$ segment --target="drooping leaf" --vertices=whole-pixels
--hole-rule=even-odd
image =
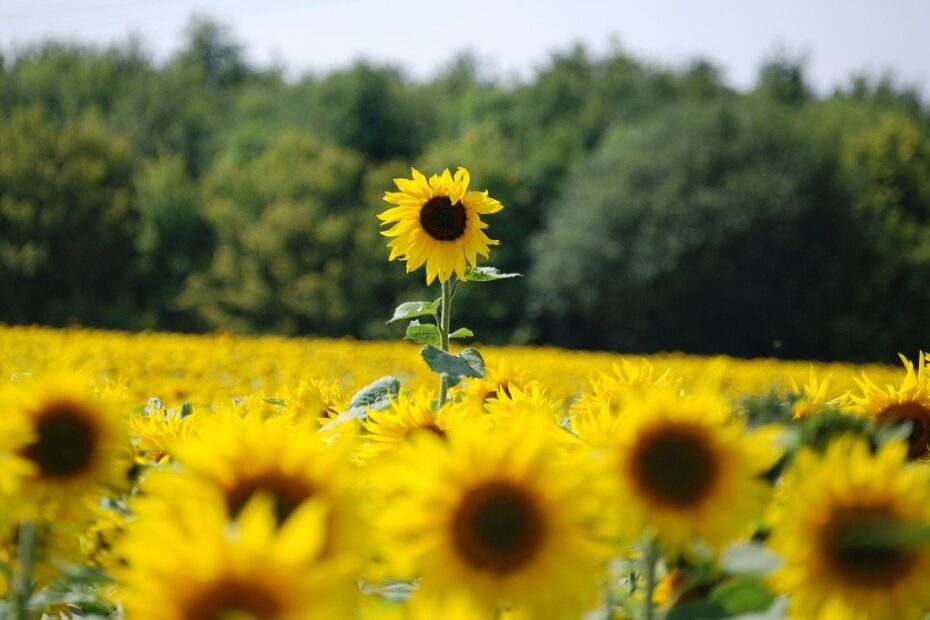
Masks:
[[[469,329],[464,327],[454,330],[449,336],[450,339],[457,339],[473,337],[474,333]]]
[[[437,316],[441,304],[441,300],[436,300],[432,302],[420,301],[406,302],[399,305],[394,311],[392,318],[387,321],[387,325],[402,320],[407,320],[427,316]]]
[[[330,430],[349,421],[366,417],[368,409],[382,410],[387,407],[392,399],[399,395],[400,383],[395,377],[385,376],[359,390],[350,401],[348,410],[339,414],[336,418],[324,426],[321,430]]]

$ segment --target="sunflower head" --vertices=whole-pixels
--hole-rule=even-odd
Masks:
[[[389,471],[384,486],[391,486],[391,500],[383,520],[385,534],[392,543],[399,569],[422,575],[422,591],[425,596],[447,597],[466,593],[489,611],[509,607],[531,610],[530,617],[559,617],[558,613],[577,613],[596,604],[596,593],[609,549],[605,542],[612,529],[606,508],[609,489],[590,456],[581,452],[566,460],[557,434],[565,432],[549,422],[527,420],[489,433],[467,428],[443,441],[423,435],[409,449],[398,453],[403,477]]]
[[[683,548],[699,540],[717,547],[747,533],[746,526],[761,515],[771,491],[761,477],[778,459],[772,431],[768,429],[749,433],[741,421],[731,418],[729,407],[719,396],[707,392],[683,397],[676,389],[654,389],[628,398],[620,412],[623,422],[601,440],[610,455],[612,473],[619,485],[621,510],[628,513],[628,523],[638,531],[650,530],[671,547]]]
[[[4,437],[8,460],[12,460],[9,471],[0,473],[0,480],[11,472],[19,472],[22,489],[20,507],[26,511],[44,508],[71,510],[81,503],[76,498],[95,493],[101,493],[119,484],[121,476],[128,470],[128,443],[118,414],[76,377],[61,375],[11,386],[0,402],[0,408],[9,419],[6,424],[15,429],[11,436]]]
[[[887,443],[873,454],[865,439],[845,435],[832,441],[823,453],[809,449],[800,452],[780,494],[781,501],[773,511],[771,545],[784,561],[772,578],[773,584],[789,596],[793,617],[858,618],[917,618],[930,607],[930,592],[926,587],[926,576],[930,566],[930,551],[925,547],[905,545],[881,536],[902,528],[918,527],[925,531],[930,525],[930,469],[905,462],[907,447],[900,443]]]
[[[870,417],[879,425],[897,425],[906,423],[910,425],[910,433],[908,439],[908,459],[926,459],[930,450],[930,373],[927,369],[928,358],[921,351],[916,369],[914,364],[902,355],[901,359],[905,367],[905,375],[899,386],[887,385],[883,388],[878,387],[864,375],[861,380],[856,380],[861,392],[850,396],[855,411]]]
[[[408,272],[412,272],[425,264],[427,285],[437,278],[442,282],[448,281],[453,273],[464,281],[466,264],[476,266],[478,254],[488,257],[490,246],[499,243],[484,234],[487,224],[480,219],[480,215],[495,213],[503,208],[500,202],[488,196],[487,191],[469,191],[470,176],[465,168],[459,167],[453,176],[448,169],[428,179],[416,169],[411,169],[412,179],[399,178],[394,180],[399,192],[385,192],[384,200],[394,206],[377,215],[384,225],[391,226],[381,234],[392,239],[387,245],[391,249],[389,260],[406,260]]]
[[[810,417],[825,407],[842,408],[847,398],[847,394],[829,397],[831,375],[819,380],[815,368],[810,366],[808,382],[801,386],[792,377],[791,382],[791,392],[796,398],[792,405],[792,418],[797,419]]]

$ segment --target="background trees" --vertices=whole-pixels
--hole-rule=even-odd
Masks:
[[[778,57],[761,67],[758,86],[740,94],[723,85],[715,66],[699,59],[681,68],[653,67],[618,49],[598,58],[580,46],[556,54],[526,82],[503,82],[488,76],[479,60],[464,55],[427,81],[413,81],[397,68],[363,61],[329,74],[285,79],[282,69],[251,66],[239,44],[220,25],[202,20],[191,22],[186,46],[165,63],[156,65],[138,42],[102,50],[50,42],[14,52],[0,66],[0,321],[186,330],[213,329],[375,337],[390,333],[381,320],[398,298],[425,292],[419,279],[404,277],[402,266],[388,263],[374,216],[382,207],[379,195],[412,164],[427,169],[467,164],[477,187],[488,187],[508,207],[492,221],[491,235],[502,240],[492,262],[528,276],[505,287],[465,287],[462,319],[488,340],[551,343],[632,351],[674,349],[747,355],[884,360],[921,346],[923,310],[930,298],[930,112],[917,94],[890,81],[858,78],[826,97],[805,84],[803,62]]]

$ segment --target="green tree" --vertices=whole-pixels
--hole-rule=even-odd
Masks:
[[[858,268],[864,263],[862,236],[836,185],[832,161],[819,157],[793,125],[788,108],[758,105],[751,102],[675,107],[645,123],[615,127],[600,151],[576,167],[534,246],[534,261],[530,279],[534,315],[542,321],[546,340],[568,345],[636,351],[685,350],[689,352],[824,358],[835,354],[832,327],[852,298]]]
[[[16,109],[8,119],[0,121],[0,239],[0,297],[6,301],[0,306],[0,320],[18,323],[40,322],[57,325],[74,322],[92,325],[131,326],[132,303],[129,279],[135,257],[133,242],[137,220],[126,141],[109,133],[101,121],[90,115],[55,127],[38,107]]]

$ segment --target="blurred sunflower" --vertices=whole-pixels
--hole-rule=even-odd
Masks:
[[[427,434],[414,438],[413,448],[399,452],[398,470],[406,474],[399,478],[393,469],[385,471],[384,485],[394,488],[382,522],[401,571],[405,569],[422,576],[421,596],[443,598],[463,593],[473,597],[485,610],[493,611],[508,607],[527,610],[531,618],[578,617],[579,612],[595,606],[609,548],[605,541],[613,530],[606,514],[608,488],[591,458],[579,453],[566,460],[554,434],[561,431],[539,421],[520,424],[491,433],[465,429],[442,442]]]
[[[128,442],[118,413],[94,396],[83,382],[70,375],[60,375],[16,385],[5,391],[0,406],[7,418],[3,426],[12,431],[1,439],[0,452],[6,452],[5,460],[10,460],[9,467],[0,472],[0,488],[20,485],[13,511],[22,519],[33,519],[42,514],[73,514],[84,509],[81,498],[94,493],[99,494],[118,486],[128,467]],[[19,476],[18,483],[11,479]]]
[[[560,423],[564,416],[562,400],[552,400],[548,397],[546,389],[541,387],[538,383],[533,383],[524,390],[513,384],[505,391],[504,387],[500,387],[496,398],[488,400],[485,407],[487,414],[495,424],[507,424],[518,422],[527,417],[536,418],[554,423]]]
[[[620,493],[619,508],[637,530],[657,534],[661,542],[672,548],[683,548],[699,540],[716,547],[740,537],[755,518],[760,517],[771,494],[770,487],[761,477],[780,456],[774,445],[774,431],[767,429],[749,433],[741,421],[732,419],[728,404],[715,394],[705,393],[681,397],[677,389],[668,387],[628,397],[620,411],[623,421],[603,440]]]
[[[503,358],[496,366],[488,368],[484,378],[467,381],[460,392],[462,401],[473,409],[480,410],[484,408],[491,402],[497,399],[501,394],[509,395],[512,387],[524,389],[529,387],[536,382],[527,379],[525,373],[515,371],[511,363]]]
[[[326,547],[328,517],[325,506],[315,501],[305,502],[280,526],[274,501],[269,495],[257,495],[244,506],[230,525],[225,506],[206,497],[175,498],[174,504],[165,504],[162,498],[143,498],[136,505],[138,516],[130,525],[118,551],[127,563],[114,571],[120,584],[118,595],[125,607],[126,616],[135,620],[224,620],[231,619],[302,620],[312,617],[325,618],[350,618],[352,601],[338,584],[351,578],[337,565],[320,566],[316,561]]]
[[[362,459],[367,460],[391,452],[400,445],[418,434],[427,432],[444,439],[449,432],[461,427],[478,425],[482,428],[489,428],[488,422],[469,412],[468,408],[461,404],[449,401],[436,412],[433,407],[433,396],[431,391],[422,388],[411,394],[400,394],[390,402],[390,407],[381,411],[370,410],[362,424],[365,431],[364,443],[358,451]]]
[[[902,527],[918,526],[925,531],[930,524],[930,469],[906,463],[907,446],[890,442],[873,455],[864,440],[846,436],[832,441],[823,454],[807,448],[800,453],[780,495],[784,501],[774,512],[770,545],[783,559],[784,563],[771,578],[774,586],[789,595],[791,617],[845,620],[901,620],[922,618],[930,607],[930,591],[927,587],[927,576],[930,571],[930,550],[925,546],[902,546],[870,537]]]
[[[342,412],[348,409],[348,400],[343,394],[337,382],[318,378],[302,380],[294,392],[284,397],[288,410],[298,418],[312,419],[321,426],[330,422]]]
[[[791,392],[798,397],[792,406],[792,414],[794,419],[800,419],[809,417],[815,414],[826,406],[841,408],[847,402],[848,394],[843,394],[829,398],[831,376],[828,375],[822,379],[818,379],[816,369],[811,365],[807,384],[799,385],[792,377],[791,382]]]
[[[358,513],[364,504],[357,495],[356,470],[348,460],[354,446],[351,438],[340,438],[330,441],[315,431],[309,422],[295,424],[289,416],[283,415],[264,419],[225,411],[201,423],[198,437],[177,444],[174,452],[183,469],[152,476],[146,487],[147,492],[168,501],[177,496],[216,493],[225,505],[229,520],[234,520],[254,496],[265,494],[271,499],[277,521],[283,526],[304,502],[312,498],[329,508],[329,517],[325,550],[328,557],[348,554],[362,562],[366,542],[364,518]]]
[[[465,272],[466,262],[473,267],[477,264],[477,254],[488,257],[490,245],[498,245],[497,241],[488,238],[483,231],[488,225],[480,220],[480,215],[498,212],[503,208],[500,202],[488,196],[487,191],[468,191],[470,176],[465,168],[459,167],[453,176],[448,169],[428,179],[416,169],[411,169],[412,179],[397,178],[393,180],[400,192],[385,192],[384,201],[396,205],[377,215],[384,225],[393,224],[389,229],[382,231],[382,235],[393,238],[387,246],[391,249],[389,260],[401,259],[406,261],[407,272],[411,272],[426,264],[426,279],[428,286],[437,276],[441,282],[449,281],[453,272],[462,280],[466,279]]]
[[[601,437],[618,423],[618,415],[623,402],[631,395],[643,392],[655,387],[680,387],[681,378],[674,376],[668,367],[660,374],[651,363],[645,360],[635,363],[623,359],[621,365],[613,364],[613,375],[602,372],[590,379],[590,391],[583,393],[572,405],[569,412],[572,429],[588,442]]]
[[[920,351],[916,373],[913,363],[902,355],[900,357],[905,367],[905,376],[899,387],[888,385],[883,388],[878,387],[863,374],[862,379],[856,381],[862,393],[850,395],[855,411],[871,417],[879,424],[894,425],[908,422],[911,426],[908,442],[908,459],[926,458],[930,449],[930,373],[927,369],[928,358]]]

